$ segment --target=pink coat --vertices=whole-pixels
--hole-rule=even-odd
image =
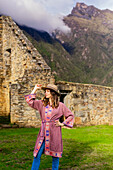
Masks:
[[[61,128],[60,126],[58,127],[55,126],[55,120],[57,120],[64,115],[65,117],[65,121],[63,122],[65,126],[73,128],[74,119],[74,115],[73,114],[63,103],[59,102],[59,106],[57,108],[53,108],[50,106],[49,105],[45,107],[43,104],[42,100],[32,100],[35,98],[36,94],[29,94],[31,95],[26,95],[25,98],[28,104],[33,108],[39,111],[42,122],[41,126],[36,142],[33,154],[36,157],[43,141],[45,138],[45,148],[44,153],[47,155],[49,155],[57,157],[62,157],[63,148],[62,139]]]

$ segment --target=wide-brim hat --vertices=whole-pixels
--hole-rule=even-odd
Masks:
[[[41,87],[41,89],[46,90],[47,89],[55,91],[57,94],[58,95],[60,96],[61,95],[59,91],[57,86],[53,84],[48,84],[47,86],[43,87]]]

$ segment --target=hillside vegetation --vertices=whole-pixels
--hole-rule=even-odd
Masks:
[[[113,86],[113,12],[109,10],[100,10],[92,6],[88,6],[83,3],[77,3],[75,7],[73,8],[71,13],[62,20],[70,27],[71,31],[70,33],[66,34],[58,30],[54,30],[51,37],[47,32],[42,32],[29,28],[25,27],[21,27],[30,40],[41,54],[51,68],[53,73],[55,76],[56,80],[62,80],[75,82],[99,84],[109,86]]]
[[[61,43],[56,40],[50,36],[47,32],[42,32],[23,26],[25,27],[20,26],[21,29],[24,30],[24,33],[43,57],[47,63],[51,68],[52,72],[55,77],[56,80],[73,81],[81,82],[80,81],[80,80],[83,75],[81,70],[71,62],[71,56],[64,48]]]

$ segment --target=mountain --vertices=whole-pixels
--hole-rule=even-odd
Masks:
[[[113,11],[107,10],[109,9],[103,10],[98,9],[93,6],[88,6],[83,3],[77,3],[68,16],[64,17],[63,22],[72,30],[67,34],[65,34],[59,30],[54,30],[51,37],[47,32],[41,32],[30,28],[24,27],[22,28],[31,41],[42,55],[48,64],[52,69],[53,73],[57,80],[74,81],[72,82],[88,83],[99,84],[109,86],[113,86]]]
[[[75,5],[77,6],[72,9],[71,14],[70,14],[66,17],[64,19],[65,24],[69,26],[71,29],[71,33],[67,35],[64,34],[59,31],[56,31],[54,36],[59,39],[59,40],[68,53],[71,55],[71,61],[74,65],[79,67],[79,69],[83,72],[84,76],[83,82],[88,83],[95,83],[97,84],[113,86],[113,11],[107,10],[100,10],[96,8],[93,6],[87,6],[86,4],[82,3],[78,3]]]
[[[44,31],[35,30],[35,29],[29,27],[17,25],[23,30],[24,33],[39,52],[43,57],[47,63],[51,68],[52,72],[55,77],[56,80],[73,81],[81,82],[80,81],[80,80],[83,74],[80,69],[71,62],[71,56],[58,40],[55,39],[46,32]],[[78,76],[81,75],[80,77]]]

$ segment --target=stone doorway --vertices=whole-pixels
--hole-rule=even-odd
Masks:
[[[60,102],[65,103],[64,101],[65,97],[73,90],[60,90],[60,94],[61,94],[60,98]],[[66,119],[65,118],[63,115],[60,119],[60,122],[62,122]]]
[[[60,102],[64,103],[64,100],[65,96],[72,92],[72,90],[60,90],[60,94],[61,94],[60,98]]]

